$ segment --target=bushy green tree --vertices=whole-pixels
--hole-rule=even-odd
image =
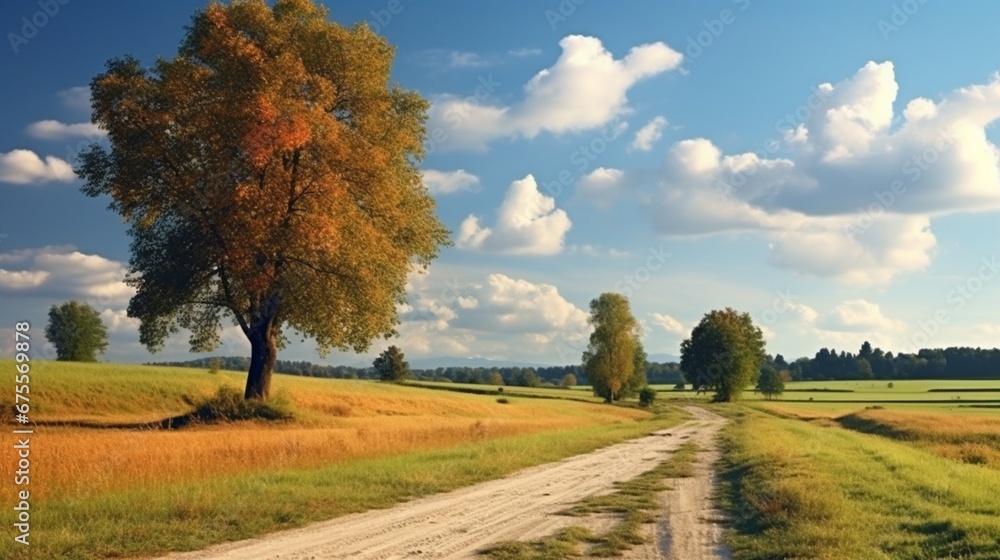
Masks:
[[[646,369],[647,360],[648,356],[642,344],[637,336],[635,340],[635,349],[633,353],[633,370],[631,375],[616,400],[624,398],[633,398],[639,395],[642,388],[646,387],[648,384]]]
[[[527,387],[538,387],[542,385],[543,381],[537,374],[533,368],[527,367],[529,368],[518,368],[511,377],[510,381],[512,385]]]
[[[765,367],[761,373],[757,386],[757,389],[764,395],[766,399],[770,400],[777,396],[779,396],[783,393],[785,386],[784,375],[772,367]]]
[[[648,386],[641,389],[639,393],[639,402],[640,406],[645,407],[651,406],[654,402],[657,394],[656,390]]]
[[[590,336],[589,344],[582,357],[584,369],[596,395],[601,396],[609,403],[620,398],[623,391],[627,391],[630,380],[636,370],[637,353],[642,349],[639,341],[640,325],[631,312],[628,297],[615,293],[605,293],[590,302],[590,315],[588,322],[594,329]]]
[[[374,368],[380,380],[392,382],[400,382],[405,380],[409,374],[409,364],[404,359],[403,353],[400,349],[393,345],[379,355],[373,362]]]
[[[692,332],[691,337],[681,343],[681,368],[687,380],[699,390],[715,390],[714,400],[721,402],[735,401],[743,390],[754,385],[759,375],[761,366],[766,362],[765,346],[761,330],[754,325],[750,315],[728,307],[724,310],[714,310],[706,314]]]
[[[49,321],[45,329],[45,337],[56,348],[57,360],[64,361],[95,362],[98,355],[105,353],[108,346],[108,332],[97,311],[88,304],[76,301],[70,301],[58,306],[54,304],[48,312]]]

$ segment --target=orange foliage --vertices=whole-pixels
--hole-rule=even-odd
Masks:
[[[252,107],[258,121],[249,128],[244,138],[242,145],[251,162],[258,170],[262,170],[277,154],[292,152],[305,146],[311,140],[311,129],[305,118],[299,115],[282,116],[272,102],[265,97],[258,97]]]
[[[430,263],[450,235],[434,214],[434,201],[422,186],[416,162],[423,154],[424,126],[428,104],[417,94],[390,85],[392,47],[364,26],[348,29],[330,21],[324,9],[304,0],[248,0],[228,4],[212,3],[195,17],[178,56],[145,70],[134,58],[110,62],[108,71],[93,80],[94,120],[108,131],[110,153],[98,147],[82,170],[87,195],[109,195],[145,249],[131,261],[138,291],[129,310],[146,325],[174,322],[179,315],[199,324],[183,324],[203,346],[213,343],[212,332],[227,314],[276,334],[287,326],[317,341],[321,355],[334,348],[364,350],[373,339],[392,334],[397,321],[396,306],[412,268]],[[176,270],[164,264],[180,261],[186,278],[185,293],[177,293]],[[164,329],[147,329],[145,343],[154,347],[166,337]]]

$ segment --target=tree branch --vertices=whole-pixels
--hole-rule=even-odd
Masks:
[[[334,270],[326,269],[303,259],[292,256],[285,256],[286,260],[300,264],[314,271],[324,274],[335,276],[344,279],[349,279],[351,276],[342,272]]]
[[[228,301],[228,305],[227,306],[234,315],[239,325],[246,336],[249,336],[250,330],[246,320],[238,310],[235,301],[224,265],[219,264],[219,269],[220,281],[223,287],[224,292]]]

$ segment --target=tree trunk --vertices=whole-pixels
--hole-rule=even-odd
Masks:
[[[277,353],[276,335],[272,319],[255,322],[251,325],[251,329],[248,335],[251,345],[251,359],[245,391],[245,399],[266,399],[269,395],[272,372],[275,365]]]

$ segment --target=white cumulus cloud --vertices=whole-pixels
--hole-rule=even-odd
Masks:
[[[653,324],[657,325],[669,333],[683,336],[689,334],[681,322],[668,315],[654,312],[649,314],[649,315]]]
[[[815,322],[816,326],[828,331],[847,332],[886,332],[897,333],[905,330],[906,326],[904,322],[886,317],[883,313],[879,305],[863,299],[854,299],[842,302],[834,307],[827,313],[816,318]]]
[[[562,252],[565,236],[572,224],[566,212],[556,207],[554,198],[540,194],[534,176],[530,175],[511,184],[498,210],[497,223],[492,227],[483,226],[477,216],[471,214],[461,223],[456,244],[461,249],[523,255],[549,255]]]
[[[422,171],[423,183],[431,194],[450,194],[458,192],[470,190],[479,185],[480,179],[476,176],[461,169],[453,171],[444,171],[428,169]]]
[[[587,313],[563,297],[554,285],[496,273],[466,277],[447,278],[432,266],[428,274],[410,276],[407,303],[400,308],[400,341],[409,352],[422,355],[484,356],[509,359],[519,356],[557,353],[574,362],[582,351],[588,334]]]
[[[42,120],[30,124],[26,129],[26,133],[31,136],[37,138],[58,140],[75,137],[79,137],[98,138],[106,135],[106,131],[95,124],[90,122],[69,124],[54,120]]]
[[[667,123],[666,117],[661,116],[656,116],[640,129],[636,133],[635,137],[629,147],[630,150],[636,150],[646,152],[652,150],[653,144],[662,138],[662,132]]]
[[[6,153],[0,153],[0,182],[19,184],[25,184],[40,183],[52,181],[69,182],[77,179],[71,165],[65,161],[55,156],[46,156],[44,160],[31,150],[21,149],[16,149]]]
[[[99,308],[108,307],[124,308],[135,291],[124,283],[127,270],[125,264],[97,255],[83,253],[70,246],[48,246],[40,248],[20,250],[0,253],[0,294],[6,294],[52,300],[65,300],[74,299],[87,302]]]
[[[938,243],[930,227],[935,216],[1000,209],[1000,149],[990,141],[987,128],[1000,119],[1000,74],[987,83],[962,88],[933,100],[922,96],[905,102],[900,116],[894,114],[899,88],[892,62],[868,62],[852,76],[836,84],[820,83],[807,103],[777,123],[787,143],[783,148],[725,154],[710,138],[688,138],[671,145],[659,169],[627,169],[613,181],[617,192],[633,192],[658,233],[669,236],[699,236],[738,231],[758,233],[769,248],[769,262],[776,266],[857,285],[884,285],[902,274],[923,270],[932,262]],[[592,191],[603,184],[587,176],[586,189]]]
[[[835,278],[847,284],[859,286],[887,284],[898,274],[924,270],[930,263],[937,241],[930,229],[930,220],[923,216],[884,216],[872,221],[868,229],[858,234],[852,234],[852,228],[857,226],[853,218],[820,218],[804,219],[800,225],[768,234],[770,250],[769,262],[778,267],[794,270],[815,276]]]
[[[13,291],[28,289],[37,287],[44,283],[49,276],[48,272],[43,270],[27,271],[11,271],[0,269],[0,289],[5,289]]]
[[[580,178],[576,185],[575,196],[599,207],[606,208],[610,206],[616,198],[621,188],[625,174],[623,170],[611,168],[599,167]]]
[[[100,317],[110,333],[127,333],[131,334],[138,333],[140,322],[138,319],[128,317],[126,309],[116,309],[106,308],[100,312]]]
[[[524,99],[514,105],[501,105],[492,101],[495,91],[485,91],[475,97],[463,98],[451,95],[441,95],[434,98],[429,114],[429,128],[450,131],[444,141],[438,144],[441,149],[484,150],[492,140],[500,138],[532,138],[544,132],[559,134],[598,128],[629,111],[627,92],[637,82],[679,67],[684,56],[661,42],[635,46],[623,59],[616,59],[597,38],[571,34],[561,40],[562,54],[553,66],[540,71],[524,85]]]

